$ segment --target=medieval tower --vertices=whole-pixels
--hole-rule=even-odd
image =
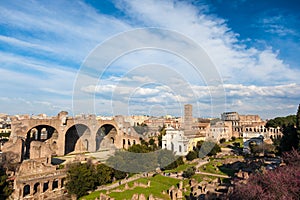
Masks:
[[[185,105],[184,106],[184,132],[186,136],[190,136],[192,133],[193,117],[192,106],[191,104],[187,104]]]

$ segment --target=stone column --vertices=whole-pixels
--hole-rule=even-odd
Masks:
[[[34,183],[30,183],[29,186],[30,184],[30,195],[33,195],[34,191]]]
[[[44,187],[44,182],[40,182],[40,193],[43,193]]]
[[[89,149],[87,149],[91,152],[93,152],[97,151],[96,146],[96,136],[98,129],[98,123],[96,119],[93,119],[91,127],[89,127],[91,132],[90,135],[89,139],[88,137],[89,145]]]
[[[38,127],[36,128],[38,137],[37,138],[39,141],[41,139],[41,135],[42,131],[41,133],[42,129],[43,128]]]
[[[58,189],[61,189],[62,185],[61,187],[61,183],[62,179],[58,179]]]
[[[19,199],[23,198],[23,189],[20,185],[18,188],[20,188],[16,190],[19,190],[18,198],[21,198]]]
[[[65,152],[65,135],[67,131],[67,127],[63,126],[58,126],[57,132],[58,130],[58,135],[57,146],[59,147],[57,151],[58,156],[63,156]]]
[[[49,190],[51,190],[52,192],[53,188],[53,180],[49,180]]]

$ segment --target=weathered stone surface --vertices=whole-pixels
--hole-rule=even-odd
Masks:
[[[64,193],[64,183],[66,176],[66,169],[56,169],[56,166],[50,164],[49,158],[39,158],[41,159],[26,160],[22,162],[16,174],[14,182],[14,191],[12,195],[12,199],[28,199],[28,196],[32,196],[36,199],[43,199],[47,196],[53,195],[59,197],[63,197]]]
[[[70,153],[87,152],[85,151],[94,152],[105,149],[108,150],[118,148],[127,148],[132,144],[139,144],[141,135],[137,134],[127,121],[126,123],[123,117],[119,116],[111,119],[98,119],[93,115],[87,115],[75,117],[68,117],[68,112],[62,111],[55,117],[48,118],[44,116],[34,117],[26,117],[21,119],[15,118],[11,124],[11,133],[9,141],[2,148],[4,162],[8,161],[12,163],[21,163],[15,177],[13,199],[20,199],[27,198],[34,196],[35,199],[43,199],[52,195],[59,196],[64,189],[64,179],[66,176],[66,171],[63,169],[56,169],[56,166],[51,165],[51,156],[63,156]],[[87,158],[83,157],[76,160],[84,160]],[[100,196],[100,198],[112,199],[111,198]],[[147,187],[147,185],[138,185],[141,187]]]
[[[140,194],[139,196],[139,200],[146,200],[146,198],[144,194]]]

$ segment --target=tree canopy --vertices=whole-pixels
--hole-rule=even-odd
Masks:
[[[74,194],[78,197],[80,197],[86,195],[88,191],[93,190],[98,186],[110,183],[115,179],[117,179],[116,180],[125,178],[128,175],[124,172],[122,172],[114,169],[104,164],[92,165],[94,164],[88,163],[75,163],[70,165],[68,171],[67,175],[67,179],[66,190],[67,188],[69,194]]]
[[[192,167],[187,168],[185,171],[184,170],[182,176],[185,178],[191,178],[195,173],[196,169],[194,166]]]
[[[278,127],[284,128],[290,126],[295,126],[296,124],[296,115],[288,115],[290,116],[282,117],[277,117],[273,119],[270,119],[266,124],[267,129],[269,127],[277,128]]]
[[[197,158],[198,156],[198,152],[196,151],[189,151],[187,155],[186,154],[186,159],[189,161],[191,161]]]
[[[219,152],[221,152],[221,149],[219,145],[213,142],[209,141],[201,141],[197,142],[196,150],[198,153],[198,157],[200,158],[204,157],[208,155],[209,156],[215,155]]]
[[[0,166],[0,195],[1,193],[0,198],[0,200],[5,199],[8,197],[9,197],[13,190],[12,187],[12,183],[7,180],[8,177],[5,171],[5,169]]]
[[[80,197],[87,194],[87,191],[92,190],[95,188],[95,184],[97,180],[97,178],[95,175],[94,169],[92,165],[87,163],[83,164],[77,163],[70,166],[68,171],[66,189],[67,189],[69,194],[74,194],[78,197]]]
[[[286,166],[282,166],[274,170],[270,170],[263,172],[259,172],[251,174],[246,184],[238,183],[235,187],[232,193],[230,194],[229,199],[241,199],[245,200],[262,199],[270,200],[277,199],[299,199],[300,193],[300,169],[300,153],[295,150],[289,153],[284,153],[283,158],[287,165]]]
[[[283,134],[283,137],[281,138],[279,142],[275,140],[272,141],[276,143],[277,144],[279,143],[278,149],[279,153],[290,151],[294,148],[296,149],[300,148],[300,104],[298,107],[297,114],[295,115],[291,115],[284,117],[277,117],[268,121],[266,125],[266,127],[280,127]]]

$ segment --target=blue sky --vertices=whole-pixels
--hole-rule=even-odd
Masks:
[[[166,114],[181,115],[183,104],[192,103],[195,107],[194,116],[217,116],[224,111],[236,111],[242,114],[258,114],[265,118],[294,114],[300,101],[300,6],[296,0],[275,1],[269,0],[203,0],[191,1],[125,0],[50,1],[0,1],[0,67],[1,81],[0,112],[11,114],[27,113],[32,114],[44,113],[55,116],[60,110],[66,110],[70,113],[92,112],[100,115],[133,114],[165,115]],[[192,66],[179,56],[159,49],[140,49],[120,56],[109,64],[104,73],[96,67],[94,72],[87,74],[83,80],[79,80],[85,66],[92,58],[93,53],[107,41],[114,41],[115,37],[140,28],[147,28],[136,36],[123,40],[117,45],[111,45],[103,55],[111,56],[120,49],[122,45],[126,47],[135,44],[163,44],[169,48],[178,49],[178,42],[181,42],[181,50],[187,52],[193,48],[193,44],[185,43],[172,35],[164,37],[158,32],[148,30],[149,27],[171,31],[190,39],[206,53],[206,58],[199,56],[200,60],[210,59],[222,80],[218,84],[208,85],[209,81],[203,70],[200,75],[194,72]],[[93,104],[93,111],[84,106]],[[74,100],[74,93],[82,95]],[[226,97],[225,101],[220,100],[223,93]],[[101,63],[104,59],[95,61]],[[195,56],[199,52],[192,52]],[[202,69],[208,66],[203,64]]]

